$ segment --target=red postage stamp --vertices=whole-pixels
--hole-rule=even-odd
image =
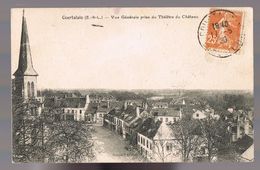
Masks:
[[[204,17],[199,26],[198,31],[198,37],[200,45],[207,51],[212,55],[217,57],[224,58],[230,56],[235,53],[239,51],[243,43],[244,36],[243,31],[243,11],[234,11],[219,9],[211,9],[209,14]]]

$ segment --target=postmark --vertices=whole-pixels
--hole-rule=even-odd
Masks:
[[[210,11],[201,21],[198,28],[197,34],[200,45],[211,55],[216,57],[223,58],[229,57],[236,53],[238,53],[243,45],[245,35],[243,31],[243,19],[244,13],[241,11],[234,11],[222,9],[211,9]]]

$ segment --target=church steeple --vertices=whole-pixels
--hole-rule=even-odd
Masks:
[[[19,62],[18,68],[14,74],[14,76],[38,76],[38,73],[34,70],[32,60],[31,52],[30,48],[28,32],[27,27],[26,19],[24,15],[24,9],[23,11],[22,24],[22,28],[20,45]]]
[[[24,11],[23,10],[22,23],[22,28],[20,45],[19,60],[18,68],[17,69],[13,75],[15,76],[14,82],[15,84],[13,91],[16,95],[21,97],[25,99],[38,97],[37,96],[37,78],[38,74],[33,67],[32,59],[29,41],[27,26],[26,20],[24,15]]]

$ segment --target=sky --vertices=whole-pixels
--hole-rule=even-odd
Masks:
[[[116,8],[104,9],[42,9],[25,9],[25,14],[28,29],[34,68],[39,73],[38,82],[38,88],[57,88],[74,89],[78,88],[83,89],[91,88],[114,89],[228,89],[249,90],[253,90],[253,61],[252,14],[250,9],[244,9],[246,21],[244,29],[246,35],[246,39],[240,52],[224,59],[219,58],[212,56],[205,51],[199,44],[197,36],[197,30],[200,22],[204,16],[208,13],[209,9],[205,8],[201,9],[197,8],[189,9],[172,9],[168,8],[154,9],[122,9]],[[17,69],[21,31],[22,13],[22,9],[13,9],[11,13],[11,44],[12,60],[11,58],[12,74]],[[141,16],[176,15],[187,15],[198,16],[198,18],[192,19],[147,19],[143,20],[137,19],[111,19],[112,15],[121,17],[123,15]],[[107,19],[83,20],[68,20],[62,19],[63,16],[82,16],[91,15],[107,17]],[[104,27],[96,27],[91,24],[101,25]]]

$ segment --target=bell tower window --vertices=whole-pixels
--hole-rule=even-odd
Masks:
[[[34,82],[32,82],[31,85],[31,97],[34,97],[35,96],[34,91]]]
[[[28,97],[31,97],[31,89],[30,82],[28,82],[27,85],[27,93]]]

